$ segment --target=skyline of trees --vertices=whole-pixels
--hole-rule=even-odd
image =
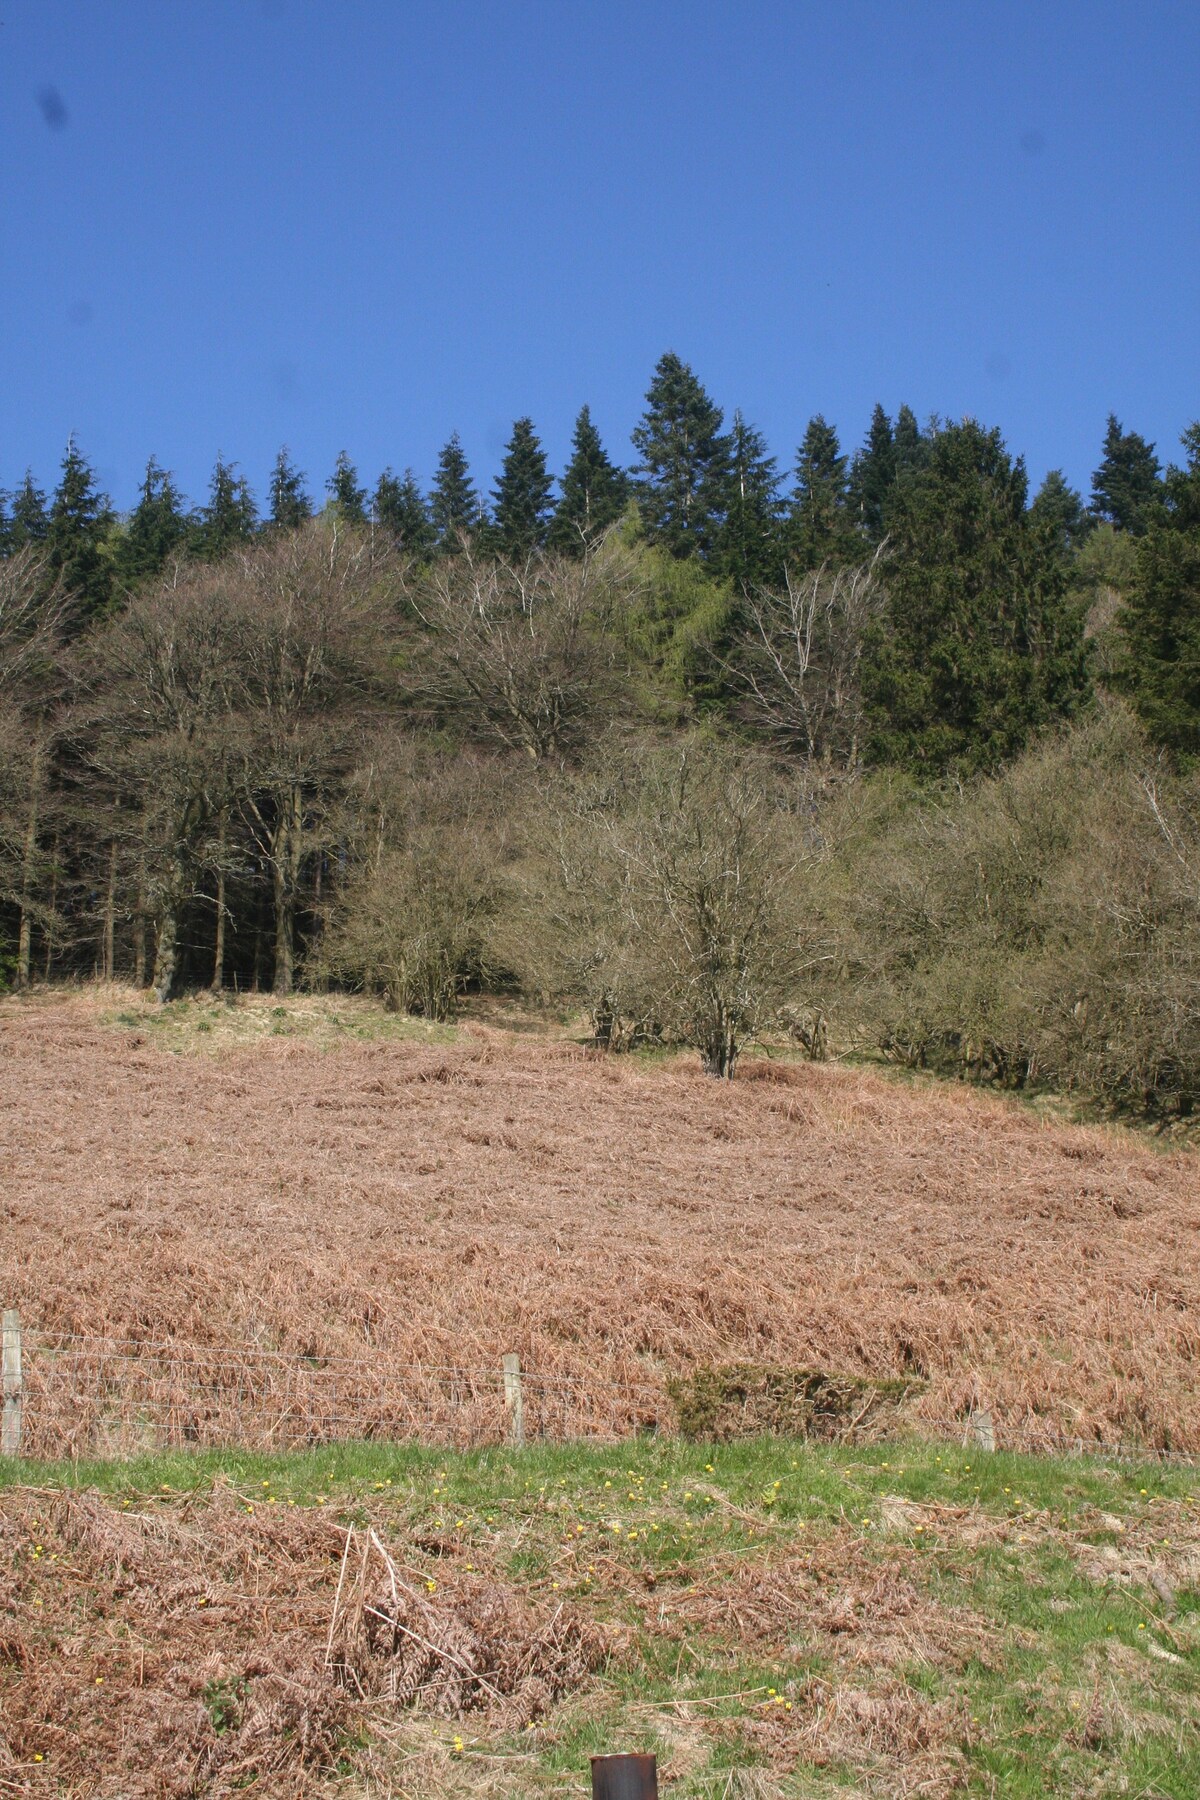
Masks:
[[[576,419],[569,461],[559,477],[552,474],[532,418],[517,419],[490,495],[477,484],[457,431],[444,443],[427,493],[408,466],[399,479],[388,466],[370,491],[345,449],[339,453],[319,504],[286,445],[279,450],[261,504],[239,464],[218,452],[204,501],[190,503],[169,471],[151,454],[134,507],[116,511],[72,435],[52,493],[41,488],[30,468],[13,489],[0,488],[0,556],[31,543],[48,543],[56,566],[69,559],[68,585],[83,591],[88,614],[158,571],[173,553],[212,558],[268,529],[293,529],[327,505],[348,523],[375,523],[414,556],[454,550],[461,532],[490,532],[493,549],[509,555],[550,547],[571,554],[614,522],[632,499],[647,539],[679,557],[694,555],[744,588],[781,580],[785,565],[798,572],[854,557],[864,540],[874,547],[885,533],[888,497],[898,481],[918,470],[943,422],[933,415],[923,428],[906,404],[893,420],[878,403],[859,446],[850,448],[820,412],[809,419],[782,477],[779,459],[739,409],[729,422],[688,364],[671,351],[658,360],[647,394],[646,411],[631,433],[631,460],[612,459],[585,404]],[[1051,470],[1030,504],[1061,519],[1077,540],[1102,521],[1132,535],[1143,536],[1166,498],[1167,481],[1153,446],[1110,413],[1087,501],[1058,470]]]

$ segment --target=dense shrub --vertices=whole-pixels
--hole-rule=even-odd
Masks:
[[[845,1037],[903,1061],[1015,1084],[1086,1090],[1132,1104],[1190,1109],[1200,1088],[1200,835],[1195,786],[1163,771],[1129,714],[1113,706],[1087,724],[1029,753],[997,777],[918,799],[893,796],[847,844],[825,900],[840,917],[841,960],[829,999]]]

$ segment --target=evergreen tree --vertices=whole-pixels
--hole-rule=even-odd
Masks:
[[[1134,706],[1153,739],[1187,761],[1200,757],[1200,425],[1197,421],[1182,437],[1188,456],[1187,468],[1168,470],[1166,507],[1153,517],[1138,544],[1135,571],[1128,598],[1118,617],[1125,643],[1122,678]]]
[[[819,414],[811,420],[797,454],[796,483],[789,524],[790,551],[801,570],[814,569],[829,560],[836,561],[851,553],[847,487],[847,459],[841,452],[836,429]]]
[[[326,484],[336,516],[342,523],[354,526],[361,526],[367,524],[367,490],[359,486],[357,470],[350,461],[346,452],[342,451],[337,456],[334,472]]]
[[[470,476],[467,460],[456,431],[441,451],[429,503],[429,516],[435,536],[435,548],[443,554],[458,551],[463,536],[477,529],[483,519],[483,510]]]
[[[195,536],[196,553],[208,561],[215,561],[229,550],[252,539],[257,526],[257,514],[254,500],[245,478],[236,472],[236,465],[227,463],[218,455],[211,480],[209,500],[201,512]]]
[[[1195,531],[1200,530],[1200,420],[1187,428],[1180,438],[1188,457],[1186,467],[1182,468],[1170,465],[1166,477],[1166,511],[1169,522],[1177,529]]]
[[[428,556],[433,547],[433,532],[426,505],[413,471],[406,468],[403,478],[398,481],[389,467],[379,477],[372,505],[372,516],[379,527],[389,533],[398,545],[411,555],[420,558]]]
[[[1087,534],[1090,523],[1081,495],[1068,484],[1062,471],[1056,469],[1048,472],[1030,508],[1032,522],[1047,533],[1050,541],[1064,551],[1076,549]]]
[[[570,461],[562,477],[560,498],[549,530],[548,541],[551,548],[565,555],[579,555],[622,515],[628,495],[627,477],[610,461],[585,404],[576,420]]]
[[[550,497],[552,486],[544,452],[530,418],[524,417],[515,422],[494,493],[492,538],[500,553],[513,561],[522,560],[545,544],[550,514]]]
[[[715,572],[726,575],[744,592],[754,587],[773,584],[783,577],[783,547],[780,528],[779,478],[775,459],[769,454],[764,437],[736,411],[729,439],[729,489],[724,519],[718,534],[711,562]]]
[[[916,417],[911,408],[902,404],[897,415],[893,438],[896,480],[900,480],[920,471],[928,461],[931,442],[922,432]]]
[[[96,616],[106,608],[111,597],[113,564],[106,552],[106,540],[115,518],[107,498],[97,489],[91,467],[70,438],[63,462],[61,477],[51,505],[45,539],[49,568],[62,584],[63,591],[73,599],[80,615],[85,618]]]
[[[7,548],[14,552],[28,545],[45,542],[49,523],[45,493],[36,486],[31,471],[27,470],[21,487],[13,497],[7,528]]]
[[[889,505],[887,608],[881,625],[868,635],[861,668],[874,759],[901,763],[925,774],[993,767],[1022,748],[1035,729],[1079,710],[1091,690],[1081,608],[1070,597],[1067,559],[1029,519],[1025,466],[1009,457],[1000,435],[971,421],[938,430],[927,443],[927,465],[898,483]]]
[[[284,445],[277,454],[270,481],[270,526],[278,532],[295,529],[311,517],[313,512],[312,502],[304,486],[305,476],[292,462],[288,448]]]
[[[885,508],[897,474],[896,451],[892,423],[881,404],[876,403],[865,442],[854,458],[849,479],[849,510],[856,524],[872,544],[878,544],[885,534]]]
[[[1102,460],[1093,477],[1091,513],[1097,518],[1111,521],[1116,528],[1136,536],[1145,533],[1162,498],[1159,463],[1154,453],[1154,446],[1135,433],[1124,433],[1115,415],[1109,414]]]
[[[677,557],[708,553],[721,526],[728,497],[729,445],[721,430],[724,417],[689,367],[670,351],[659,360],[646,397],[648,407],[631,438],[642,459],[637,467],[639,508],[647,536]]]
[[[173,553],[182,547],[189,535],[191,522],[170,472],[162,469],[152,456],[147,465],[137,505],[130,516],[115,555],[116,578],[122,588],[127,589],[159,572]]]

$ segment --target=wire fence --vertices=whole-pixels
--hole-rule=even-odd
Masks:
[[[560,1441],[591,1438],[610,1441],[661,1428],[662,1388],[522,1372],[515,1379],[499,1364],[491,1369],[407,1362],[379,1353],[368,1357],[306,1356],[252,1346],[202,1346],[172,1341],[159,1343],[47,1333],[26,1329],[21,1333],[20,1454],[32,1457],[122,1456],[171,1448],[297,1449],[346,1439],[415,1442],[465,1449],[527,1437]]]
[[[24,1327],[13,1312],[4,1313],[4,1452],[37,1459],[122,1457],[171,1449],[295,1450],[350,1439],[465,1449],[525,1441],[614,1442],[642,1435],[675,1434],[679,1425],[666,1380],[614,1381],[597,1369],[578,1376],[521,1370],[514,1355],[488,1368],[404,1361],[383,1351],[356,1357],[306,1355],[253,1345],[205,1345],[52,1332]],[[1131,1461],[1197,1462],[1195,1454],[1131,1440],[1114,1441],[1072,1432],[1048,1416],[1007,1419],[981,1404],[955,1418],[935,1418],[917,1408],[901,1422],[903,1430],[979,1449],[1091,1454]],[[746,1431],[764,1428],[748,1407]],[[839,1437],[836,1421],[820,1435]]]

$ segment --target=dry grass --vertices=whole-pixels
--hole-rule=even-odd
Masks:
[[[897,1669],[916,1664],[958,1670],[969,1659],[985,1662],[993,1636],[970,1611],[932,1601],[913,1584],[911,1550],[897,1547],[889,1557],[866,1556],[861,1540],[845,1532],[830,1535],[805,1553],[749,1562],[739,1558],[717,1573],[717,1580],[678,1599],[672,1617],[687,1628],[710,1636],[724,1631],[744,1647],[768,1650],[788,1641],[804,1643],[835,1663],[851,1668]]]
[[[104,1472],[114,1489],[0,1489],[0,1791],[81,1800],[174,1800],[250,1790],[265,1797],[389,1794],[403,1800],[481,1800],[582,1791],[590,1752],[632,1746],[657,1749],[664,1791],[684,1797],[905,1796],[1103,1794],[1123,1771],[1131,1793],[1195,1793],[1200,1693],[1200,1513],[1178,1470],[1147,1478],[1073,1462],[1067,1482],[1035,1459],[1001,1458],[971,1502],[945,1497],[972,1471],[928,1446],[908,1445],[902,1470],[860,1451],[799,1450],[761,1441],[718,1451],[668,1444],[445,1457],[359,1450],[249,1460],[193,1492],[159,1480],[189,1470],[186,1457]]]
[[[181,1435],[210,1442],[262,1400],[278,1442],[355,1430],[467,1440],[502,1430],[497,1383],[395,1372],[416,1364],[495,1372],[505,1351],[562,1387],[530,1390],[531,1429],[624,1431],[672,1418],[666,1379],[699,1363],[744,1361],[928,1380],[917,1410],[930,1423],[954,1420],[980,1399],[995,1408],[1002,1443],[1137,1439],[1151,1446],[1200,1450],[1200,1219],[1194,1154],[1162,1155],[1122,1132],[1044,1125],[1020,1109],[957,1087],[906,1089],[866,1073],[831,1067],[749,1065],[735,1084],[716,1084],[686,1062],[653,1068],[475,1025],[450,1044],[263,1036],[213,1055],[167,1055],[147,1031],[104,1024],[113,997],[89,995],[0,1006],[0,1136],[7,1174],[0,1202],[0,1297],[41,1330],[203,1346],[218,1362],[248,1343],[291,1360],[286,1394],[259,1395],[245,1369],[201,1393],[195,1353],[182,1347],[156,1393]],[[57,1412],[50,1388],[30,1396],[30,1448],[50,1451],[103,1439],[111,1402],[96,1369]]]
[[[443,1556],[409,1568],[410,1544],[386,1544],[375,1528],[338,1527],[313,1509],[253,1507],[227,1487],[208,1500],[119,1510],[96,1495],[11,1490],[0,1504],[0,1651],[0,1792],[51,1791],[113,1800],[231,1794],[251,1784],[256,1794],[293,1800],[345,1772],[370,1773],[367,1736],[381,1740],[409,1708],[447,1719],[479,1714],[495,1734],[540,1719],[564,1692],[579,1690],[608,1653],[612,1636],[568,1607],[531,1600],[497,1573],[468,1573]]]

